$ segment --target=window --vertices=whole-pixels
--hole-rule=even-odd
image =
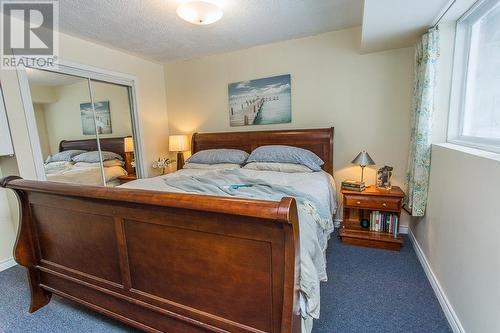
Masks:
[[[500,153],[500,0],[485,0],[477,2],[457,23],[452,90],[450,108],[450,119],[448,141]]]

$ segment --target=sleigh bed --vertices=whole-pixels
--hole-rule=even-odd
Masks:
[[[1,180],[1,186],[15,190],[20,202],[21,221],[14,253],[17,262],[27,268],[32,296],[30,313],[49,303],[52,294],[60,295],[101,313],[148,332],[267,332],[279,333],[301,332],[298,298],[299,236],[297,207],[294,198],[283,198],[280,202],[121,188],[108,188],[24,180],[17,177],[8,177]],[[325,163],[322,169],[332,175],[333,163],[333,128],[321,129],[195,134],[192,140],[192,151],[219,148],[237,148],[249,152],[262,145],[279,144],[299,147],[314,151]]]

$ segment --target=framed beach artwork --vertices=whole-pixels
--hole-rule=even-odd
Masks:
[[[228,84],[230,127],[240,126],[257,125],[287,123],[291,123],[291,75],[283,75],[232,83]]]
[[[94,124],[94,119],[92,107],[92,103],[81,103],[80,106],[82,127],[83,135],[96,135],[96,127],[97,127],[99,134],[111,134],[112,132],[111,118],[110,114],[109,101],[102,101],[100,102],[95,102],[94,104],[96,115],[96,126]]]

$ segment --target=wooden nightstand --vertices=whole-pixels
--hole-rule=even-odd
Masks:
[[[124,184],[137,179],[137,178],[136,174],[131,174],[127,175],[118,177],[120,184]]]
[[[342,242],[350,244],[371,247],[393,250],[399,250],[403,244],[403,240],[399,233],[399,227],[402,203],[405,194],[399,187],[395,186],[388,190],[378,189],[374,186],[370,186],[361,192],[346,190],[342,190],[344,211],[343,220],[339,233]],[[362,228],[359,222],[364,218],[370,220],[370,214],[377,211],[385,215],[393,214],[397,216],[397,237],[394,232],[386,231],[378,231]]]

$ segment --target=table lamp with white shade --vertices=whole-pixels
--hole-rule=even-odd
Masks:
[[[125,164],[125,168],[129,175],[135,174],[133,165],[134,157],[134,144],[133,137],[125,137],[124,140],[124,150]]]
[[[187,151],[190,149],[188,137],[187,135],[172,135],[170,136],[169,137],[169,151],[173,152],[177,152],[177,170],[179,170],[183,168],[184,162],[184,157],[183,152]]]
[[[368,165],[375,165],[375,163],[368,153],[365,151],[361,151],[351,163],[355,164],[360,166],[362,171],[361,176],[361,182],[364,182],[364,168]]]

